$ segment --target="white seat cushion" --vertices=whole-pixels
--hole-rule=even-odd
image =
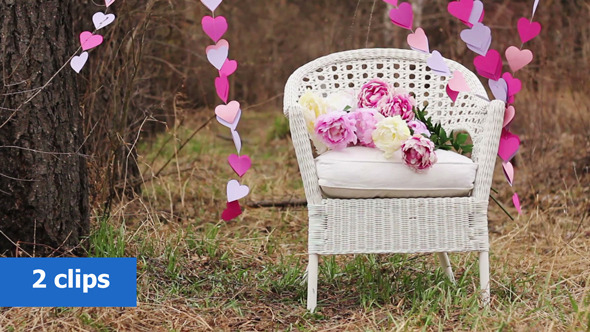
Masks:
[[[428,170],[423,173],[416,173],[403,163],[401,156],[401,151],[397,151],[391,159],[387,159],[383,156],[383,152],[377,149],[364,147],[349,147],[340,151],[328,151],[317,157],[315,162],[320,186],[327,197],[340,198],[382,198],[405,197],[447,197],[468,196],[473,188],[477,166],[471,159],[451,151],[436,150],[438,161]]]

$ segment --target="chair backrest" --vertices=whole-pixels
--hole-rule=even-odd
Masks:
[[[476,75],[460,64],[451,60],[445,61],[451,71],[459,70],[464,76],[467,83],[472,90],[468,93],[461,93],[454,104],[446,93],[447,77],[435,75],[426,64],[428,55],[417,51],[396,49],[360,49],[331,54],[317,59],[302,66],[291,75],[285,87],[285,111],[295,110],[299,99],[306,89],[310,89],[321,94],[325,97],[333,92],[345,89],[358,89],[369,80],[376,77],[384,79],[399,87],[403,88],[416,94],[416,100],[419,105],[428,105],[427,111],[434,121],[440,122],[447,131],[456,130],[468,132],[476,146],[487,114],[487,107],[490,102],[486,99],[487,93]]]

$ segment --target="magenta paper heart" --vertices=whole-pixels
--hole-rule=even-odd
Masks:
[[[74,56],[71,61],[70,64],[73,70],[79,73],[86,63],[88,59],[88,52],[83,52],[78,56]]]
[[[222,75],[222,76],[216,78],[215,80],[215,84],[216,92],[220,99],[225,102],[227,103],[228,98],[229,94],[229,82],[227,76]]]
[[[497,80],[501,77],[502,69],[502,61],[499,52],[493,49],[492,49],[487,52],[485,56],[479,55],[474,60],[474,65],[479,75],[493,80]]]
[[[510,73],[507,72],[502,75],[502,78],[506,81],[508,90],[508,96],[513,96],[520,92],[522,88],[522,83],[519,79],[512,77],[514,76]]]
[[[503,161],[507,162],[511,160],[518,151],[521,143],[519,136],[512,133],[505,129],[503,129],[500,141],[498,154]]]
[[[96,30],[98,30],[107,26],[114,22],[115,18],[116,18],[114,14],[109,14],[105,15],[105,14],[101,12],[97,12],[93,15],[92,20]]]
[[[390,4],[395,7],[399,6],[398,5],[398,0],[382,0],[386,3]]]
[[[228,77],[234,73],[237,70],[238,64],[236,60],[230,60],[228,59],[219,71],[220,75],[222,75]]]
[[[201,0],[201,1],[207,8],[213,12],[215,11],[222,1],[223,0]]]
[[[435,74],[443,76],[449,76],[451,75],[450,70],[446,64],[443,57],[442,56],[439,51],[435,50],[427,60],[427,64],[428,66]]]
[[[407,37],[407,42],[412,49],[423,52],[428,53],[429,53],[429,48],[428,39],[423,29],[421,28],[417,28],[414,33],[409,34]]]
[[[251,160],[249,156],[247,155],[239,156],[235,154],[231,154],[228,158],[228,161],[231,167],[238,176],[242,177],[251,167]]]
[[[507,100],[508,94],[508,87],[506,81],[502,78],[496,81],[492,80],[488,81],[489,86],[495,98],[504,102],[508,101]]]
[[[506,178],[508,182],[512,187],[513,184],[514,174],[514,170],[513,165],[509,162],[503,162],[502,165],[503,171]]]
[[[226,105],[221,105],[217,106],[215,110],[215,114],[220,118],[229,123],[233,123],[234,122],[237,115],[240,111],[240,106],[239,102],[235,101],[231,101]]]
[[[210,16],[204,16],[202,20],[202,26],[203,30],[214,42],[218,42],[221,38],[226,32],[228,28],[228,24],[226,18],[222,16],[218,16],[214,18]]]
[[[521,206],[519,197],[517,193],[514,193],[512,200],[513,200],[513,203],[519,214],[519,215],[522,214]]]
[[[470,17],[473,9],[474,0],[460,0],[458,1],[454,1],[449,3],[447,7],[448,12],[453,16],[464,22],[469,22]]]
[[[226,209],[223,211],[221,216],[224,221],[230,221],[235,218],[242,214],[242,211],[240,205],[238,201],[234,201],[230,202],[226,202]]]
[[[517,24],[517,28],[522,42],[523,44],[535,38],[540,33],[542,28],[540,22],[533,22],[523,17],[519,19]]]
[[[479,0],[475,0],[473,4],[472,10],[469,18],[467,22],[462,22],[464,23],[472,26],[479,22],[482,22],[484,17],[484,7],[483,3]]]
[[[115,2],[115,0],[105,0],[105,4],[107,8]]]
[[[93,48],[103,43],[103,37],[100,35],[94,35],[90,32],[89,31],[85,31],[81,33],[79,37],[82,48],[85,51]]]
[[[477,23],[470,29],[466,29],[461,32],[460,36],[462,40],[466,43],[467,47],[478,54],[482,55],[486,55],[488,51],[491,44],[492,38],[491,33],[491,29],[481,23]]]
[[[406,29],[412,30],[413,24],[413,12],[412,5],[409,3],[405,2],[400,4],[397,8],[392,8],[389,13],[389,17],[394,24]]]
[[[229,202],[236,201],[248,195],[249,191],[249,187],[245,185],[240,185],[240,183],[236,180],[230,180],[227,185],[227,201]]]
[[[505,53],[506,59],[508,62],[509,66],[513,72],[515,72],[521,69],[530,63],[533,59],[533,54],[530,50],[526,49],[521,50],[514,46],[510,46]]]
[[[212,65],[219,70],[220,70],[223,65],[228,57],[229,48],[229,44],[226,39],[221,39],[214,45],[208,46],[206,49],[207,58]]]
[[[216,117],[217,121],[224,126],[231,129],[233,132],[236,129],[239,122],[241,118],[241,109],[236,116],[236,117],[232,123],[230,123],[218,117]]]
[[[232,138],[238,154],[239,153],[240,153],[242,145],[240,136],[238,132],[234,130],[231,130]]]
[[[506,108],[504,116],[503,125],[502,127],[504,128],[508,126],[512,121],[514,119],[515,113],[515,108],[511,105]]]

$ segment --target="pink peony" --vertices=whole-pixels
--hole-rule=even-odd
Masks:
[[[376,108],[378,104],[382,99],[390,94],[393,89],[388,83],[382,80],[376,78],[371,80],[367,83],[363,85],[359,94],[358,99],[358,108]]]
[[[342,111],[337,111],[322,115],[317,118],[315,126],[315,132],[318,138],[329,148],[333,150],[342,150],[350,144],[356,144],[357,140],[357,136],[355,135],[356,121],[353,117],[349,117],[347,112]]]
[[[415,99],[408,93],[404,90],[400,89],[393,92],[380,100],[377,106],[378,109],[381,114],[386,117],[389,117],[397,115],[401,116],[403,120],[408,121],[413,120],[415,116],[413,108],[416,104]]]
[[[408,126],[413,132],[413,134],[419,134],[425,136],[430,136],[430,132],[429,131],[424,123],[418,120],[412,120],[407,122]]]
[[[378,122],[383,119],[383,116],[374,109],[364,108],[360,108],[355,111],[348,113],[348,116],[356,120],[356,126],[355,133],[358,139],[358,143],[362,146],[370,147],[374,148],[375,146],[372,137],[373,132],[376,128]]]
[[[402,158],[405,164],[415,171],[420,172],[432,167],[437,161],[437,157],[434,151],[435,147],[433,142],[419,134],[415,134],[404,142],[401,147],[402,154]]]

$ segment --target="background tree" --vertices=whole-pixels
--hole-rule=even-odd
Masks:
[[[0,0],[0,59],[2,78],[0,89],[0,232],[0,253],[18,253],[21,249],[32,255],[65,253],[78,245],[89,229],[88,186],[81,110],[79,104],[75,72],[68,67],[61,69],[67,63],[72,52],[77,49],[77,35],[72,29],[71,2],[66,0]]]

